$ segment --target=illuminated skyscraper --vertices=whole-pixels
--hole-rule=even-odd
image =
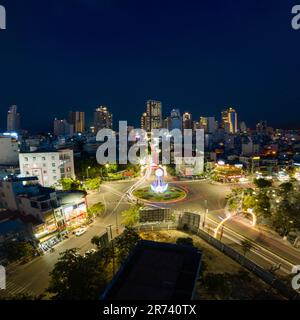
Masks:
[[[171,112],[171,130],[174,129],[181,129],[182,127],[182,121],[180,111],[179,109],[173,109]]]
[[[141,121],[141,128],[149,132],[153,129],[158,129],[162,128],[163,124],[162,115],[162,104],[160,101],[152,100],[148,100],[146,104],[146,112],[142,114]]]
[[[182,117],[182,127],[183,131],[185,129],[192,129],[193,125],[192,120],[192,115],[190,113],[186,112],[185,112]]]
[[[148,117],[146,112],[142,114],[141,119],[141,129],[148,131],[147,130],[147,117]]]
[[[85,130],[85,114],[84,112],[76,111],[72,111],[70,112],[69,113],[69,117],[68,121],[72,126],[73,124],[74,132],[77,133],[83,133]]]
[[[17,111],[17,107],[16,105],[12,105],[9,109],[7,116],[7,131],[10,132],[15,131],[19,131],[20,129],[20,115]]]
[[[159,101],[152,100],[148,100],[147,103],[147,130],[150,131],[153,129],[160,129],[162,126],[162,103]]]
[[[231,133],[233,134],[237,133],[238,129],[238,118],[236,110],[232,108],[230,108],[222,112],[222,121],[224,128],[225,129],[227,133]]]
[[[99,130],[106,128],[109,129],[111,129],[113,128],[113,116],[111,112],[110,113],[107,106],[101,106],[95,110],[94,115],[94,126],[96,134]]]

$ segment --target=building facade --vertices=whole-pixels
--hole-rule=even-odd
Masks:
[[[185,112],[182,117],[182,127],[183,131],[185,129],[191,129],[193,128],[192,117],[191,113],[187,112]]]
[[[222,123],[225,130],[228,133],[234,134],[238,132],[238,116],[236,110],[232,108],[230,108],[222,112]]]
[[[170,119],[171,117],[171,130],[176,129],[182,129],[182,121],[180,111],[179,109],[173,109],[171,112]]]
[[[18,165],[19,161],[19,142],[15,136],[7,135],[0,135],[0,151],[1,149],[0,156],[0,166],[13,166]]]
[[[19,153],[19,158],[21,175],[26,177],[31,176],[36,176],[42,186],[49,187],[57,184],[60,179],[67,178],[75,178],[73,152],[74,150],[66,149],[54,151],[44,152]]]
[[[113,128],[113,116],[111,112],[110,113],[107,106],[101,106],[95,110],[94,115],[94,129],[96,134],[99,130],[106,128],[109,129],[111,129]]]
[[[10,132],[19,131],[20,129],[20,115],[17,111],[17,107],[16,105],[12,105],[9,109],[7,116],[7,131]]]
[[[74,128],[72,124],[69,124],[66,120],[62,120],[56,119],[54,121],[54,135],[57,136],[72,136],[74,133]]]
[[[70,111],[69,114],[69,118],[68,120],[69,124],[73,125],[74,132],[77,133],[81,133],[85,132],[85,113],[80,111]]]

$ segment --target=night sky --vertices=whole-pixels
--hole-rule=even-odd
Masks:
[[[270,125],[280,127],[300,127],[300,31],[291,29],[292,7],[300,1],[276,0],[135,0],[0,0],[0,4],[7,8],[7,30],[0,32],[0,130],[5,130],[7,109],[12,104],[17,104],[22,115],[22,127],[33,132],[52,129],[54,117],[66,118],[69,110],[81,110],[87,112],[87,116],[91,121],[93,109],[102,104],[108,104],[114,115],[114,120],[128,120],[131,124],[139,125],[140,115],[145,109],[145,101],[150,98],[163,101],[164,116],[175,106],[183,111],[190,111],[197,120],[200,115],[220,117],[221,109],[232,106],[238,110],[239,118],[252,127],[259,119],[267,119]]]

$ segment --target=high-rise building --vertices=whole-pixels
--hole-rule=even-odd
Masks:
[[[185,112],[182,117],[182,129],[192,129],[193,127],[192,119],[192,115],[190,113],[186,112]]]
[[[107,106],[101,106],[95,110],[94,115],[94,129],[96,133],[100,130],[105,128],[110,129],[114,128],[113,127],[113,116],[111,112],[110,113]]]
[[[70,111],[69,114],[69,118],[68,120],[69,124],[73,125],[74,131],[76,133],[81,133],[85,132],[85,114],[84,112],[76,111]]]
[[[182,121],[180,111],[179,109],[173,109],[171,112],[171,117],[170,115],[171,121],[171,130],[176,129],[180,129],[181,131],[182,125]]]
[[[66,120],[62,120],[56,119],[54,121],[54,135],[57,136],[72,136],[74,133],[74,129],[72,124],[69,124]]]
[[[20,115],[17,111],[17,107],[16,105],[12,105],[9,109],[7,116],[7,130],[8,132],[19,131],[20,129]]]
[[[2,165],[9,166],[13,166],[18,165],[19,161],[19,142],[17,136],[9,134],[1,134],[0,137],[0,151],[1,149],[0,156],[0,166]]]
[[[147,120],[148,116],[146,112],[142,114],[141,119],[141,129],[148,131],[147,130],[147,124],[148,118]]]
[[[212,134],[215,133],[215,132],[217,128],[217,121],[216,123],[215,117],[207,117],[207,132]]]
[[[240,126],[240,131],[244,133],[247,132],[247,126],[245,122],[243,121],[241,122],[240,123],[239,128]]]
[[[172,121],[171,117],[166,117],[163,121],[163,128],[165,129],[172,130]]]
[[[160,101],[152,100],[148,100],[147,103],[147,108],[146,129],[147,131],[151,131],[153,129],[160,129],[162,126],[162,104]]]
[[[223,111],[222,114],[222,121],[224,128],[227,133],[231,133],[233,134],[237,133],[238,129],[238,118],[236,110],[232,108],[230,108],[228,109]]]

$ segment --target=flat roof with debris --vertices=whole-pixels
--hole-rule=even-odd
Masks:
[[[188,300],[193,299],[194,295],[196,282],[199,276],[202,254],[198,248],[191,246],[185,246],[173,244],[148,241],[141,240],[137,245],[110,284],[101,298],[107,300],[177,300]]]

